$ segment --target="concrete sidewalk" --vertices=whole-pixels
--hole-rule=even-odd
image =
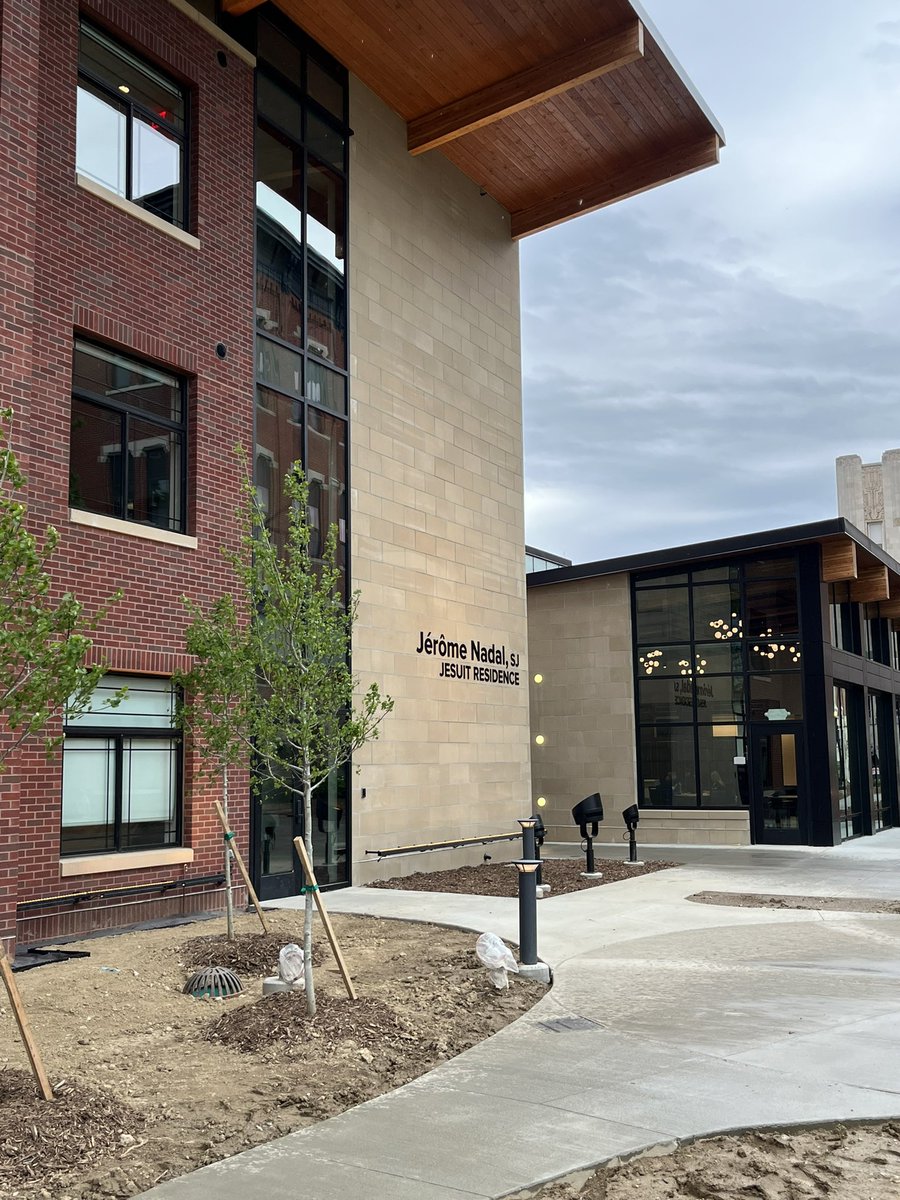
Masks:
[[[555,971],[555,986],[517,1023],[412,1083],[329,1120],[151,1190],[152,1200],[257,1200],[305,1196],[309,1200],[449,1200],[464,1197],[497,1198],[638,1149],[698,1134],[751,1125],[900,1116],[900,921],[897,917],[704,906],[685,899],[698,890],[735,890],[900,898],[900,831],[830,850],[776,852],[748,850],[735,864],[707,851],[703,863],[540,902],[539,950]],[[517,937],[515,900],[355,888],[329,895],[329,909],[433,921]]]

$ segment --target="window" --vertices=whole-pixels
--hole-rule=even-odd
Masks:
[[[80,28],[76,163],[78,172],[179,228],[185,228],[187,191],[185,185],[186,108],[184,91],[173,81],[90,24],[83,23]]]
[[[62,855],[104,853],[174,846],[180,843],[181,777],[181,734],[174,726],[175,692],[170,680],[106,674],[96,690],[88,710],[66,720],[63,752]],[[122,687],[129,689],[116,708],[109,705]]]
[[[183,383],[174,376],[86,342],[75,343],[71,424],[69,501],[74,507],[175,532],[185,531],[186,408]]]
[[[866,533],[870,540],[879,545],[883,545],[884,527],[883,521],[867,521],[866,526]]]

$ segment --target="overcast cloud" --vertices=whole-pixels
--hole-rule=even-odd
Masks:
[[[728,142],[718,166],[524,241],[522,255],[526,452],[526,534],[528,543],[581,562],[835,516],[834,457],[857,452],[868,462],[900,443],[900,23],[897,0],[760,0],[752,4],[704,0],[645,0],[648,12],[725,129]]]

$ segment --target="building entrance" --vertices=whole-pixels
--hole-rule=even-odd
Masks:
[[[257,836],[259,892],[261,899],[274,899],[298,894],[304,882],[302,870],[293,846],[293,838],[304,836],[301,797],[267,784],[260,789],[257,809],[259,824]],[[347,787],[348,767],[333,774],[313,792],[313,863],[319,886],[345,885],[348,881],[348,820]]]
[[[751,821],[754,843],[803,844],[807,843],[806,808],[798,734],[795,729],[752,726],[751,731]]]

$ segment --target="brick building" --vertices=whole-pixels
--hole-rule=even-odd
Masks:
[[[387,869],[371,852],[396,845],[461,840],[504,830],[530,804],[526,647],[517,238],[716,162],[722,133],[647,18],[627,0],[442,5],[412,2],[400,29],[391,3],[213,0],[0,0],[0,400],[15,407],[14,446],[28,477],[27,500],[35,530],[53,524],[62,535],[53,581],[94,608],[122,588],[95,642],[114,686],[129,685],[128,700],[112,713],[98,705],[66,726],[63,750],[50,760],[28,744],[0,779],[0,937],[10,944],[221,904],[221,841],[210,806],[216,792],[173,726],[171,673],[184,663],[182,593],[207,603],[230,584],[220,549],[234,544],[239,444],[250,450],[259,494],[277,530],[281,479],[291,460],[303,460],[311,482],[310,519],[323,530],[335,523],[350,579],[362,596],[353,663],[363,682],[374,677],[397,703],[381,740],[322,792],[316,808],[316,864],[328,885],[364,881]],[[237,782],[233,819],[263,896],[296,890],[289,838],[298,830],[289,800],[272,793],[251,800],[246,772]],[[451,645],[484,662],[517,660],[518,671],[444,672]],[[465,861],[465,848],[434,855],[434,866]]]

